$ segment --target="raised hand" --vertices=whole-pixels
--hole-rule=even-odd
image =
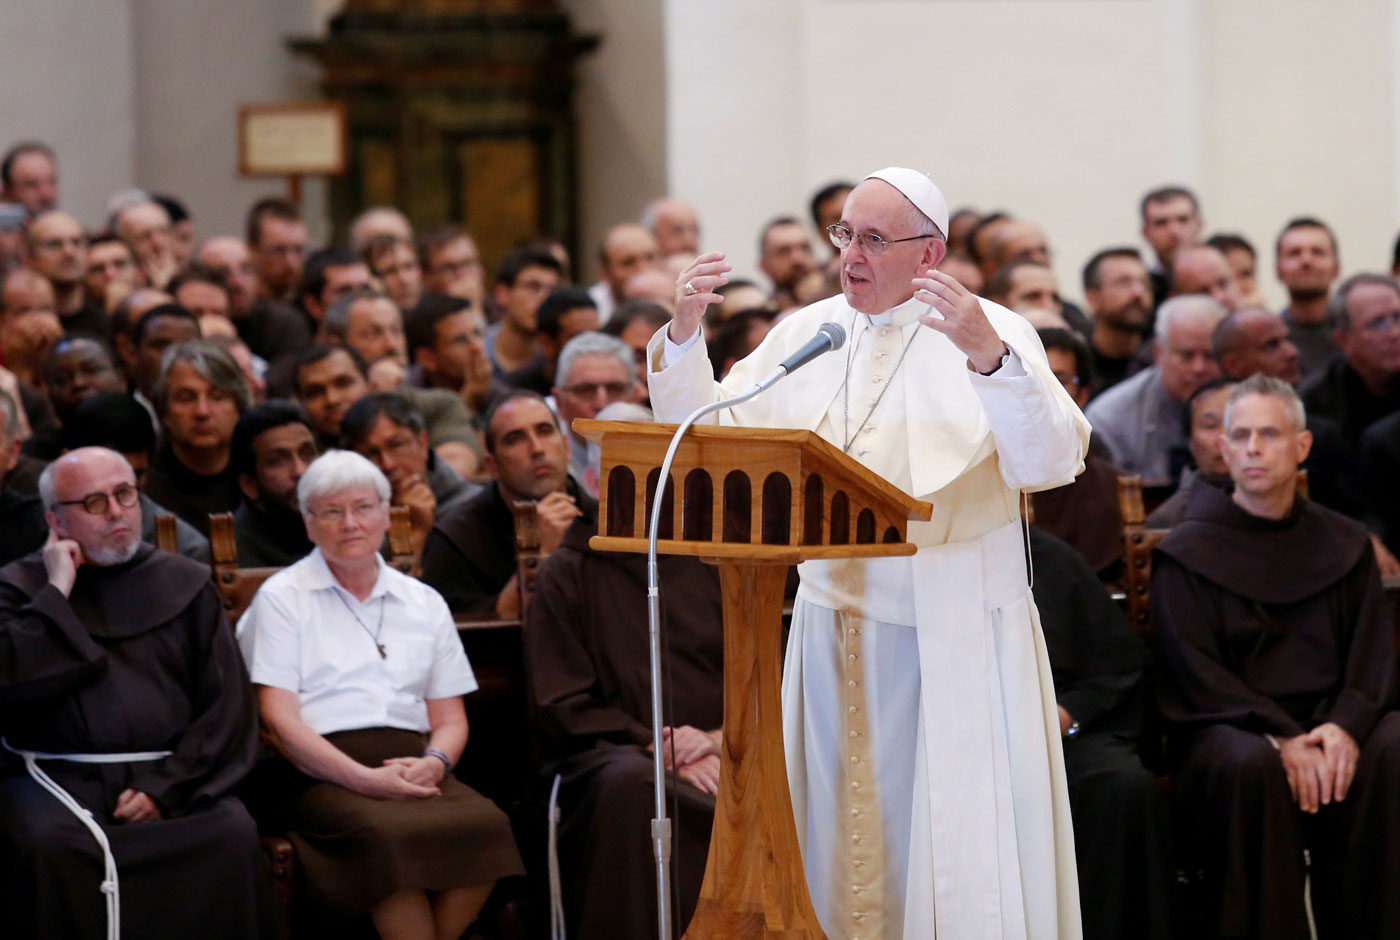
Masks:
[[[48,576],[49,583],[56,587],[66,598],[70,595],[76,579],[77,571],[83,562],[81,547],[75,540],[60,538],[54,530],[50,529],[49,535],[42,549],[42,557]]]
[[[723,297],[713,291],[729,281],[728,273],[733,267],[726,262],[724,253],[716,251],[702,254],[677,277],[675,310],[668,334],[673,343],[683,343],[692,337],[698,329],[705,310],[708,305],[722,302]]]
[[[563,492],[556,491],[548,494],[536,504],[536,515],[540,538],[540,551],[546,554],[551,553],[558,548],[566,531],[573,521],[581,513],[573,497]]]
[[[926,326],[948,336],[955,346],[964,353],[977,371],[986,374],[994,370],[1008,349],[987,318],[977,297],[960,284],[954,277],[936,269],[929,269],[924,277],[917,277],[912,280],[916,298],[931,305],[940,316],[923,315],[918,319]]]

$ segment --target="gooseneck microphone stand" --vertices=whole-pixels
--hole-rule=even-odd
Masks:
[[[683,421],[672,438],[662,465],[652,503],[647,562],[648,626],[649,630],[654,773],[655,816],[650,824],[656,869],[659,940],[672,940],[671,895],[671,855],[672,833],[665,800],[665,768],[662,742],[663,738],[662,685],[660,627],[661,609],[657,554],[660,515],[672,465],[681,440],[690,427],[706,415],[747,402],[767,388],[773,382],[762,382],[740,396],[711,403],[696,410]]]

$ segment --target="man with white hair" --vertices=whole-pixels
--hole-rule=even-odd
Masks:
[[[253,821],[232,790],[254,764],[258,734],[248,676],[206,565],[142,544],[140,496],[132,468],[122,455],[104,448],[79,448],[47,467],[38,482],[50,532],[44,547],[0,570],[0,732],[8,753],[0,769],[0,896],[8,928],[15,936],[57,938],[120,936],[166,939],[187,936],[194,922],[201,936],[232,938],[277,936],[266,875]]]
[[[1053,682],[1027,580],[1019,504],[1023,492],[1068,484],[1082,467],[1089,427],[1054,375],[1031,325],[1007,309],[979,299],[937,267],[946,253],[947,203],[927,175],[891,167],[871,174],[850,193],[829,235],[841,251],[842,294],[798,310],[774,327],[757,349],[715,384],[699,321],[731,270],[721,252],[703,254],[677,281],[677,314],[649,345],[651,399],[660,421],[677,421],[699,406],[745,391],[808,340],[823,321],[837,322],[850,336],[842,353],[818,358],[775,391],[719,415],[724,424],[811,429],[893,485],[934,503],[932,522],[910,522],[907,537],[920,549],[914,557],[804,562],[787,651],[783,693],[788,778],[813,906],[827,936],[1077,938],[1081,935],[1072,838]]]
[[[1124,471],[1141,475],[1146,483],[1164,484],[1176,477],[1172,467],[1174,455],[1184,462],[1187,440],[1183,423],[1183,410],[1188,399],[1200,387],[1221,374],[1212,346],[1213,331],[1228,311],[1209,296],[1193,294],[1171,298],[1157,312],[1154,343],[1155,365],[1110,388],[1089,404],[1086,414],[1094,429],[1108,447],[1114,464]]]
[[[640,219],[641,226],[650,231],[657,241],[661,255],[667,257],[677,254],[687,254],[694,257],[699,251],[700,225],[696,209],[686,201],[671,197],[656,200],[647,206]]]
[[[593,419],[601,408],[616,402],[636,402],[640,398],[633,351],[621,339],[599,332],[579,334],[567,342],[560,353],[553,390],[556,409],[571,438],[570,474],[582,483],[587,477],[587,441],[571,429],[573,421],[578,418]],[[597,485],[595,480],[588,488],[590,495],[597,497]]]

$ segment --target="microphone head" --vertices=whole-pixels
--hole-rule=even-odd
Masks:
[[[843,347],[846,340],[846,332],[844,328],[835,322],[826,322],[819,327],[818,333],[826,335],[830,339],[831,345],[831,350],[837,350]]]

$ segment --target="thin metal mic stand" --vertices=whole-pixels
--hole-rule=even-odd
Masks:
[[[683,421],[672,438],[659,475],[653,500],[649,536],[647,569],[654,774],[655,817],[650,824],[656,869],[659,933],[660,940],[673,940],[670,901],[672,832],[665,801],[665,772],[662,740],[663,736],[662,685],[660,635],[661,605],[657,558],[659,523],[667,481],[681,439],[694,423],[708,414],[744,403],[763,391],[779,378],[781,374],[771,376],[740,396],[715,402],[696,410]]]

